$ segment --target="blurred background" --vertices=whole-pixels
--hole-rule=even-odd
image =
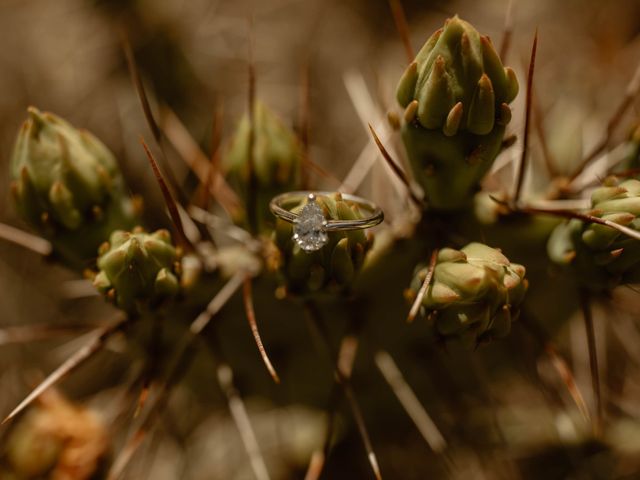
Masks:
[[[257,78],[257,95],[295,129],[300,129],[306,78],[308,74],[311,159],[341,180],[370,139],[360,116],[377,121],[388,111],[400,111],[394,99],[395,84],[408,62],[387,1],[377,0],[1,0],[0,13],[0,221],[24,228],[11,206],[9,191],[9,161],[14,139],[30,105],[52,112],[96,134],[117,155],[132,192],[143,196],[147,205],[163,204],[138,139],[152,140],[127,69],[122,47],[123,35],[129,39],[154,108],[167,107],[177,115],[204,151],[208,153],[215,107],[223,103],[223,134],[226,139],[247,109],[249,53],[252,49]],[[620,363],[612,352],[612,366],[625,365],[612,381],[621,382],[620,403],[611,408],[629,420],[616,425],[606,442],[592,442],[575,429],[575,410],[558,408],[566,403],[557,387],[540,387],[552,367],[522,358],[532,343],[519,331],[491,352],[481,351],[482,363],[468,354],[459,362],[445,353],[424,352],[415,339],[402,338],[411,344],[403,367],[417,393],[454,447],[448,461],[428,448],[380,378],[355,380],[386,478],[589,479],[640,478],[640,375],[640,334],[635,324],[624,324],[632,361]],[[516,70],[523,90],[532,39],[537,28],[539,44],[535,77],[536,99],[549,145],[561,169],[578,161],[598,139],[640,61],[640,0],[513,0],[512,47],[503,62]],[[298,384],[278,393],[262,369],[238,305],[225,324],[229,353],[273,478],[303,478],[312,451],[322,444],[330,377],[315,382],[313,364],[300,361]],[[220,393],[212,381],[205,353],[172,399],[172,407],[158,430],[157,439],[143,449],[126,478],[254,479]],[[34,323],[95,324],[112,316],[114,311],[99,298],[74,299],[74,275],[13,245],[0,242],[0,327]],[[82,344],[67,338],[4,346],[0,336],[0,416],[4,416],[36,381]],[[403,0],[412,44],[416,51],[444,20],[457,13],[498,44],[503,36],[508,0]],[[135,353],[124,354],[124,340],[63,382],[64,394],[107,412],[127,380]],[[365,454],[352,428],[345,426],[323,478],[370,478]],[[437,375],[437,362],[453,362],[458,372],[483,366],[468,385],[461,375],[444,387]],[[277,354],[278,344],[306,332],[294,323],[297,313],[292,309],[285,334],[265,332]],[[511,130],[519,135],[524,121],[523,97],[516,99]],[[636,102],[616,136],[623,139],[640,113]],[[196,185],[182,162],[174,161],[175,174],[187,187]],[[168,225],[160,207],[144,211],[151,224]],[[570,325],[558,329],[557,339],[570,338]],[[265,289],[262,311],[268,310],[272,291]],[[401,300],[396,302],[398,320],[407,315]],[[532,156],[540,156],[541,145],[533,139]],[[415,361],[431,362],[426,376]],[[302,355],[311,347],[302,342],[294,348]],[[589,390],[589,373],[577,378]],[[463,418],[449,403],[466,409]],[[116,436],[126,434],[126,420]]]

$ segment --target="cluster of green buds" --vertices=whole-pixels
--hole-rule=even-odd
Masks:
[[[577,278],[583,287],[596,292],[609,290],[621,284],[636,283],[640,281],[640,242],[611,227],[594,223],[590,223],[577,219],[573,219],[568,222],[560,225],[553,231],[548,243],[548,252],[552,260],[563,265],[569,265],[574,269]],[[591,215],[640,231],[640,181],[633,179],[621,181],[612,176],[591,194]]]
[[[430,208],[438,210],[451,210],[463,208],[470,204],[482,178],[487,172],[501,149],[505,128],[511,118],[510,103],[518,94],[518,84],[514,71],[508,67],[504,67],[489,38],[478,33],[473,26],[455,16],[445,22],[444,27],[433,34],[404,73],[397,88],[397,100],[404,109],[402,137],[415,178],[423,188]]]
[[[110,442],[106,427],[100,418],[92,411],[70,403],[53,389],[44,393],[39,399],[11,430],[4,442],[4,453],[0,468],[0,478],[8,480],[49,479],[58,479],[81,480],[93,478],[99,478],[100,470],[109,453]],[[8,471],[3,470],[3,466],[7,467]]]
[[[131,232],[117,230],[112,233],[109,241],[100,246],[97,264],[99,271],[94,279],[94,286],[122,309],[133,313],[142,305],[154,304],[163,299],[176,295],[180,289],[179,277],[178,252],[172,243],[169,231],[161,229],[153,233],[146,233],[138,227]]]
[[[317,251],[305,251],[293,238],[293,225],[278,218],[276,225],[274,236],[278,252],[276,264],[284,277],[287,293],[298,295],[335,292],[348,292],[353,285],[364,262],[365,256],[373,244],[373,236],[367,236],[363,230],[327,232],[327,243]],[[356,204],[343,198],[338,192],[330,196],[318,195],[315,200],[326,220],[352,220],[361,219],[365,217]],[[290,210],[298,215],[310,200],[306,199],[303,203]]]
[[[423,297],[419,312],[432,326],[437,337],[445,341],[459,340],[466,346],[472,347],[495,338],[500,338],[508,335],[512,322],[519,316],[519,307],[524,298],[528,285],[525,275],[525,268],[521,265],[512,263],[498,250],[479,243],[471,243],[460,250],[445,248],[439,251],[431,280]],[[414,300],[426,277],[430,267],[421,265],[417,269],[407,294],[408,299]]]
[[[270,200],[276,195],[284,192],[298,189],[301,175],[301,166],[303,155],[301,144],[294,133],[269,109],[262,102],[255,102],[252,120],[247,115],[241,120],[222,161],[222,168],[231,185],[241,197],[245,208],[241,218],[236,219],[237,223],[245,226],[249,224],[249,215],[254,214],[258,232],[268,232],[273,228],[274,222],[268,207]],[[254,177],[252,185],[252,168]]]
[[[13,180],[12,189],[19,213],[39,233],[52,241],[57,254],[72,266],[81,267],[95,257],[96,250],[112,230],[132,228],[135,223],[133,205],[125,190],[124,181],[114,157],[107,147],[89,132],[77,129],[56,115],[41,112],[30,106],[29,116],[18,134],[11,161],[11,168]]]

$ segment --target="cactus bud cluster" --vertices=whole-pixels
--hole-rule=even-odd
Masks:
[[[640,279],[640,242],[608,226],[573,219],[555,228],[548,242],[548,251],[551,259],[560,264],[569,265],[573,268],[580,283],[585,287],[593,291],[605,291],[621,284],[637,283]],[[604,184],[593,192],[591,199],[592,207],[591,215],[640,231],[640,180],[628,179],[621,182],[612,177],[605,180]]]
[[[109,440],[105,426],[95,413],[87,409],[71,404],[55,391],[48,391],[43,394],[39,400],[11,431],[6,439],[3,463],[9,468],[9,472],[0,469],[0,476],[4,479],[6,474],[9,479],[33,479],[37,478],[87,480],[96,477],[109,451]]]
[[[288,191],[298,189],[303,155],[301,145],[294,133],[269,109],[261,101],[254,104],[253,121],[253,159],[250,155],[250,144],[251,122],[247,115],[241,120],[222,162],[222,167],[229,182],[241,197],[245,206],[243,217],[236,219],[239,224],[247,224],[247,209],[256,209],[258,231],[263,232],[271,229],[275,223],[268,209],[269,202],[275,195]],[[255,205],[250,205],[250,163],[252,159],[255,178]]]
[[[151,303],[177,294],[180,288],[177,272],[178,252],[173,245],[168,231],[162,229],[152,233],[146,233],[140,229],[134,229],[134,232],[116,231],[111,234],[109,242],[105,242],[100,248],[97,264],[99,271],[94,279],[94,285],[101,293],[105,294],[121,308],[128,311],[134,311],[139,304]]]
[[[479,243],[471,243],[460,250],[445,248],[439,251],[432,279],[422,300],[420,314],[430,322],[437,337],[445,341],[460,340],[463,344],[472,347],[495,338],[501,338],[509,333],[512,321],[519,315],[519,308],[529,284],[525,278],[525,268],[521,265],[512,263],[498,250]],[[415,297],[427,275],[428,266],[418,266],[407,295],[411,300]]]
[[[504,67],[489,38],[478,33],[473,26],[455,16],[447,20],[444,27],[433,34],[401,77],[396,93],[398,102],[405,109],[402,136],[415,178],[424,189],[430,207],[439,210],[459,209],[468,205],[479,186],[480,181],[500,151],[505,129],[511,118],[510,103],[518,94],[518,84],[514,71],[508,67]]]
[[[132,202],[125,193],[124,182],[115,159],[107,147],[89,132],[77,129],[56,115],[41,112],[30,106],[29,117],[19,132],[12,156],[11,165],[13,181],[12,188],[18,211],[28,223],[41,234],[51,240],[58,254],[72,265],[81,266],[94,257],[97,248],[110,232],[117,228],[132,228],[134,220]]]
[[[373,238],[367,236],[363,230],[326,232],[327,242],[320,250],[307,252],[293,239],[293,225],[283,220],[278,219],[274,235],[276,244],[280,254],[277,264],[283,275],[288,292],[294,294],[310,294],[325,291],[346,291],[352,286],[363,264],[366,254],[373,244]],[[357,205],[343,198],[337,193],[330,196],[318,195],[316,200],[326,220],[352,220],[364,218]],[[309,200],[305,201],[291,210],[294,213],[300,213]]]

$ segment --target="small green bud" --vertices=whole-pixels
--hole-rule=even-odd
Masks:
[[[139,302],[153,302],[176,295],[181,287],[175,271],[178,255],[167,230],[159,230],[150,234],[137,230],[133,232],[117,231],[113,232],[108,243],[102,246],[97,264],[99,271],[94,280],[94,286],[101,292],[111,297],[120,308],[129,311],[135,310]]]
[[[363,265],[366,254],[372,246],[372,242],[362,230],[343,232],[328,232],[328,242],[319,251],[305,252],[293,239],[293,225],[278,218],[273,237],[280,254],[277,267],[282,274],[288,292],[297,295],[317,294],[323,292],[345,292],[352,288]],[[327,220],[351,220],[363,218],[356,205],[342,198],[339,193],[331,196],[317,196],[317,202]],[[303,203],[292,209],[293,213],[299,213],[306,203]]]
[[[269,201],[276,195],[284,192],[298,189],[300,178],[303,154],[301,145],[294,133],[270,110],[260,102],[256,102],[254,108],[253,160],[256,183],[256,205],[249,205],[250,161],[249,149],[250,135],[250,122],[247,115],[241,120],[222,162],[222,168],[230,183],[243,200],[245,209],[257,208],[258,230],[262,232],[273,228],[274,220],[269,210]],[[246,210],[242,218],[237,218],[238,224],[247,224]]]
[[[72,266],[81,267],[94,257],[96,249],[108,236],[111,231],[117,228],[132,228],[134,221],[133,204],[125,192],[124,182],[114,156],[98,139],[88,132],[76,129],[64,120],[50,113],[43,113],[30,106],[29,117],[18,134],[11,161],[11,169],[13,180],[12,191],[19,213],[40,234],[51,240],[57,253]]]
[[[503,66],[489,38],[481,36],[470,24],[456,17],[447,20],[443,29],[439,30],[429,39],[402,76],[396,91],[397,100],[405,110],[402,138],[416,179],[424,189],[430,209],[449,210],[464,208],[470,204],[482,178],[489,169],[500,151],[506,125],[511,121],[511,111],[508,105],[518,93],[518,82],[512,69]]]
[[[509,332],[512,320],[516,319],[528,285],[525,275],[525,267],[512,263],[498,250],[479,243],[472,243],[459,250],[444,248],[439,252],[432,279],[422,300],[422,316],[431,322],[437,336],[446,341],[457,340],[472,347],[491,339],[505,337]],[[426,277],[428,267],[422,265],[417,268],[410,289],[415,297]]]
[[[548,254],[554,262],[571,267],[582,286],[596,292],[607,291],[620,284],[635,283],[640,275],[640,242],[608,226],[574,219],[557,227],[552,234],[547,245]],[[612,177],[605,180],[604,184],[593,192],[591,197],[592,209],[591,215],[640,231],[640,180],[628,179],[620,182]]]

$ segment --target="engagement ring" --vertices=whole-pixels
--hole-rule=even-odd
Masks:
[[[328,241],[328,232],[335,231],[346,231],[369,228],[379,224],[383,221],[384,215],[381,209],[374,204],[360,197],[349,194],[341,194],[343,199],[356,205],[360,210],[369,214],[366,218],[350,220],[326,220],[322,209],[316,200],[317,196],[330,196],[336,192],[323,192],[297,191],[284,193],[273,198],[270,203],[270,210],[275,216],[293,224],[293,238],[302,249],[307,252],[311,252],[321,249]],[[306,198],[307,202],[298,215],[290,210],[299,204]]]

